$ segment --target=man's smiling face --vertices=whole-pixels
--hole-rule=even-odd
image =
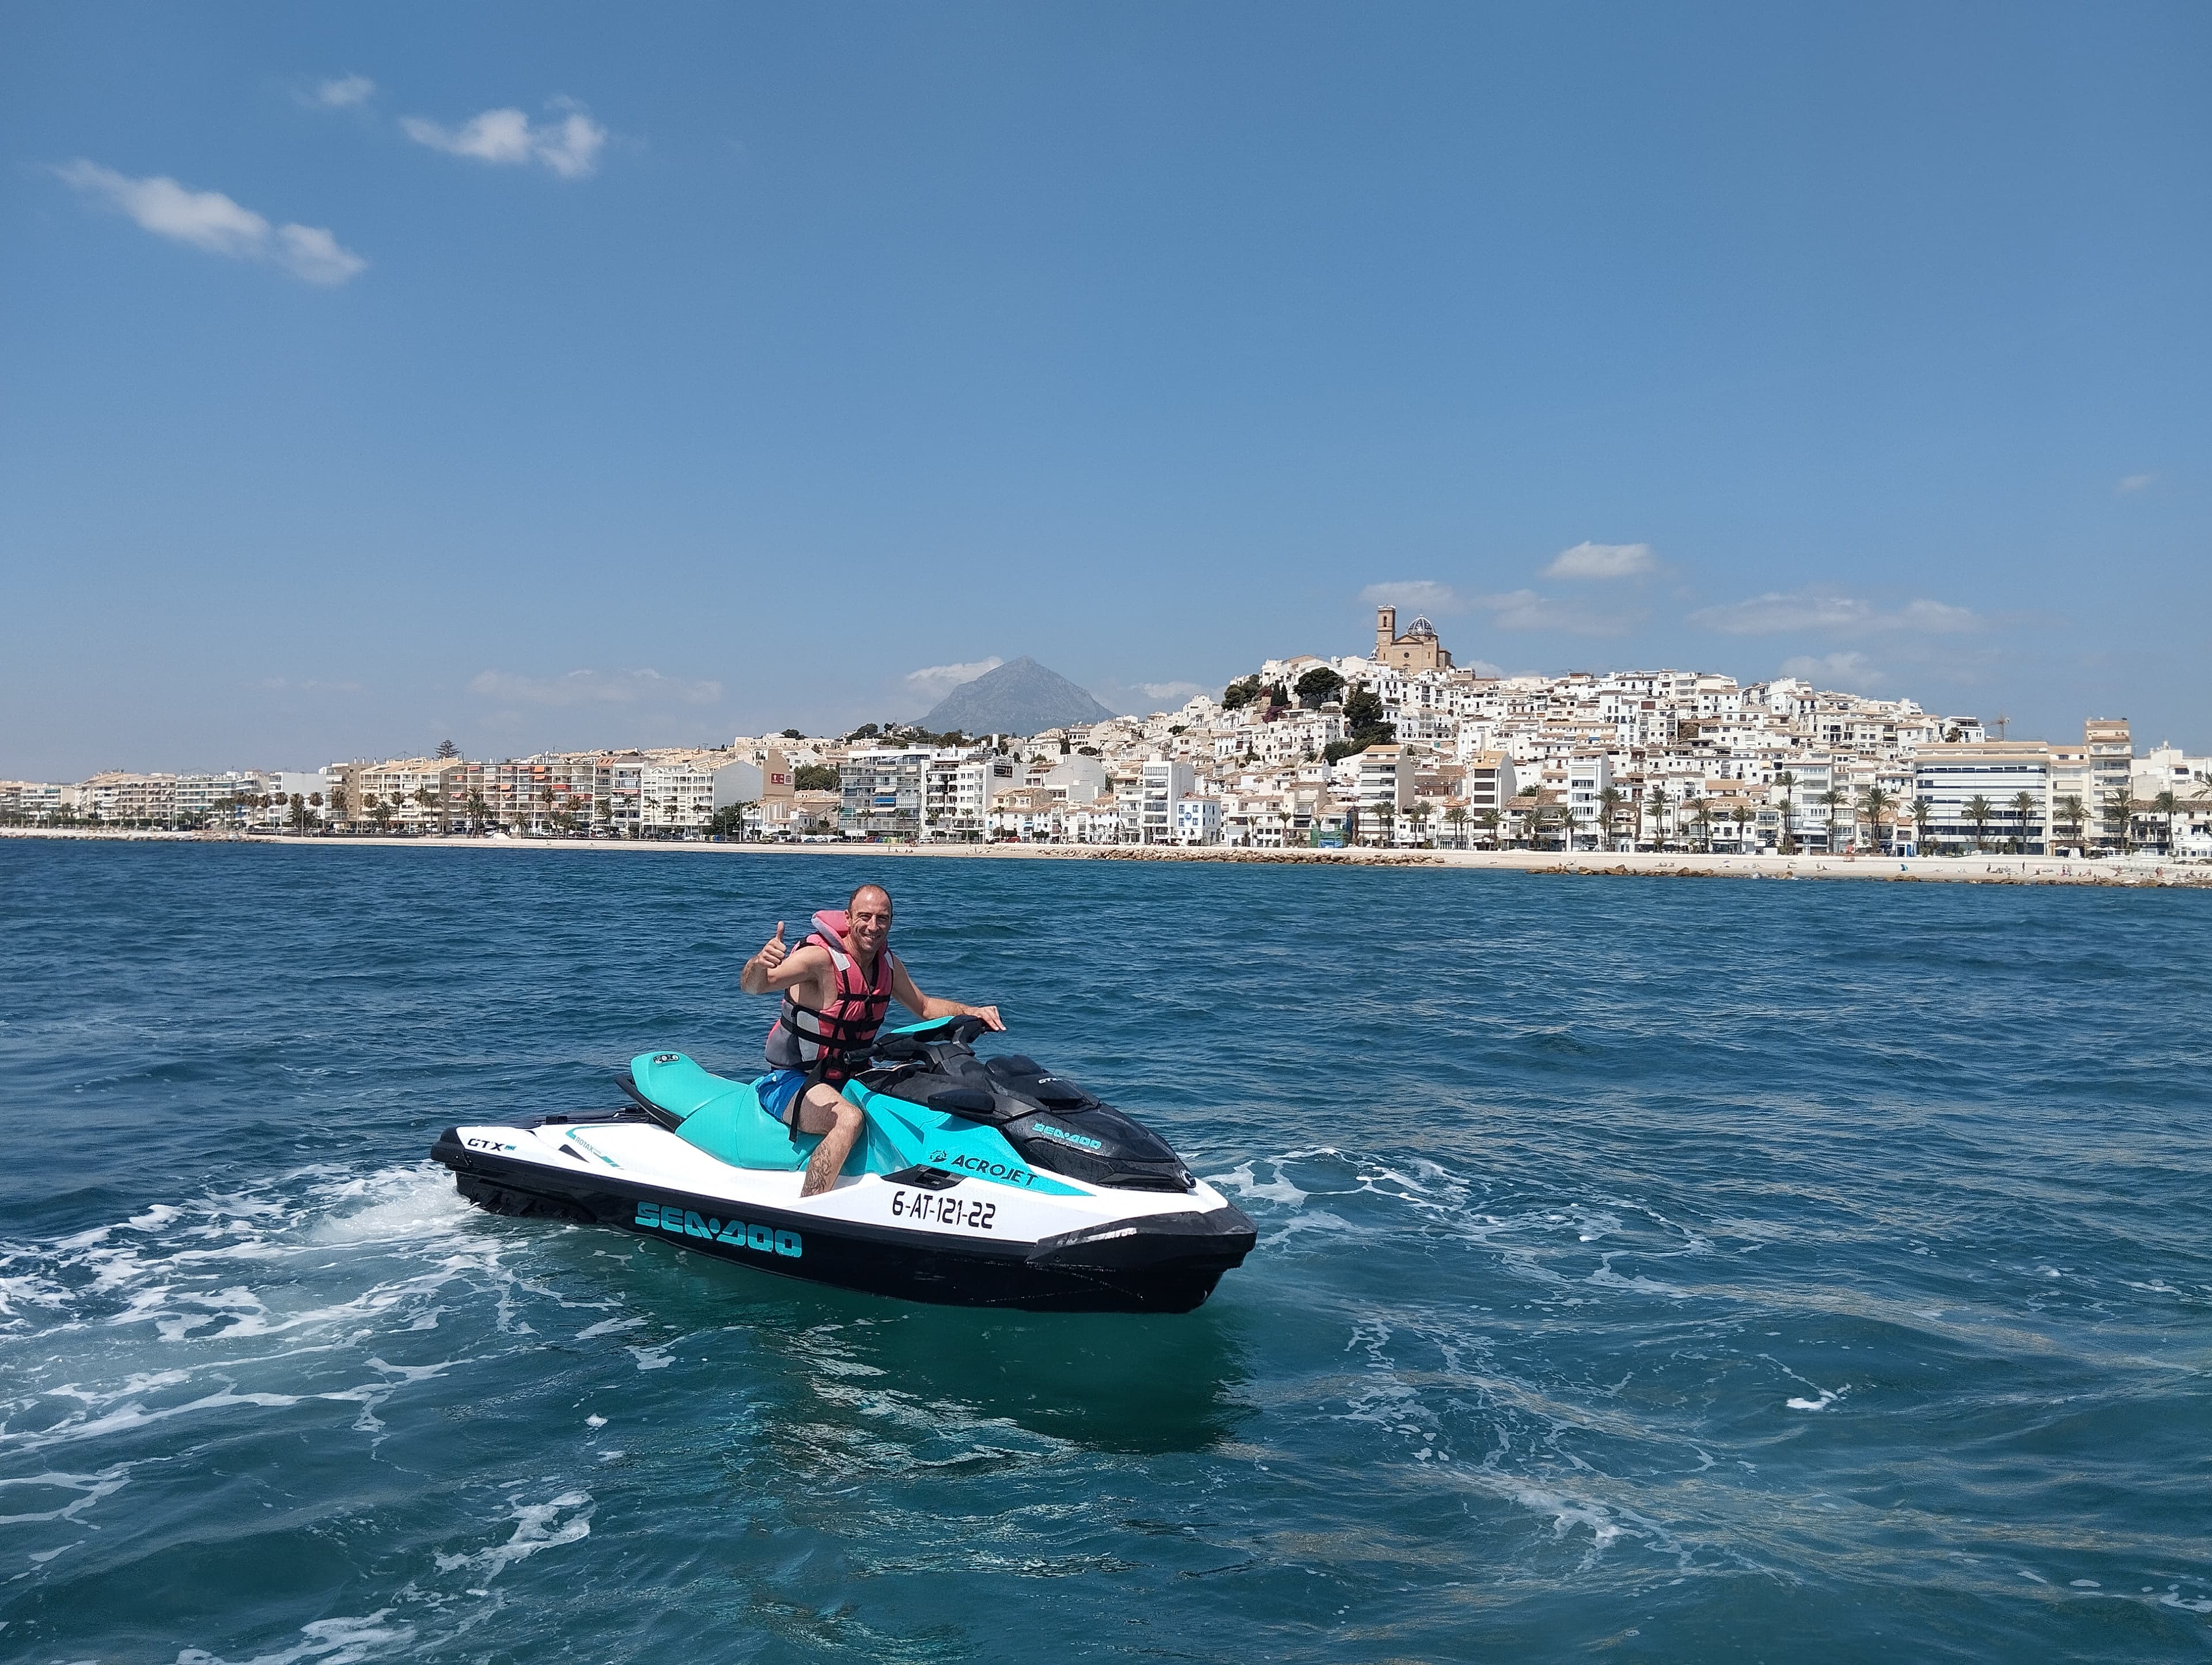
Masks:
[[[884,948],[892,923],[893,908],[887,892],[879,886],[867,885],[855,892],[848,907],[848,940],[854,953],[871,960]]]

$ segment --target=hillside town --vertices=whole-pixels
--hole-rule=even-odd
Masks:
[[[2088,719],[2078,744],[1991,737],[1981,720],[1814,687],[1795,677],[1742,684],[1723,674],[1665,670],[1499,677],[1457,667],[1432,623],[1384,606],[1367,653],[1269,659],[1213,696],[1196,695],[1177,709],[1013,734],[975,736],[872,724],[834,738],[788,731],[706,748],[545,753],[495,762],[465,759],[449,744],[431,756],[327,764],[318,769],[184,774],[100,773],[78,783],[0,782],[0,821],[17,825],[550,837],[986,842],[1285,848],[1359,846],[1714,853],[2130,854],[2212,860],[2212,760],[2162,744],[2138,755],[2125,719]]]

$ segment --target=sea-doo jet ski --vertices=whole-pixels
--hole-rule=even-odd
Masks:
[[[454,1171],[459,1193],[489,1212],[609,1224],[783,1275],[920,1301],[1038,1310],[1178,1312],[1196,1309],[1255,1244],[1253,1221],[1185,1166],[1165,1141],[1079,1086],[1024,1055],[980,1057],[971,1048],[983,1023],[963,1015],[881,1033],[843,1090],[866,1113],[865,1130],[830,1190],[802,1200],[803,1170],[820,1136],[793,1133],[762,1107],[754,1082],[717,1077],[678,1052],[641,1054],[618,1079],[631,1103],[621,1109],[449,1128],[431,1154]]]

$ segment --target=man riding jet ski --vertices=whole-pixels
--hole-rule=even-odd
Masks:
[[[860,1129],[860,1109],[840,1091],[853,1073],[848,1064],[864,1056],[894,999],[925,1020],[957,1016],[975,1016],[994,1032],[1005,1028],[995,1006],[978,1007],[922,995],[887,944],[894,911],[886,890],[872,884],[857,887],[842,912],[817,914],[814,931],[794,953],[783,944],[784,923],[741,970],[740,987],[750,995],[780,991],[785,1000],[763,1048],[774,1072],[759,1085],[763,1106],[798,1133],[823,1135],[809,1163],[801,1196],[812,1196],[830,1188]]]
[[[745,968],[744,987],[787,994],[769,1043],[770,1073],[751,1082],[718,1078],[677,1052],[640,1054],[621,1079],[629,1108],[447,1129],[431,1154],[454,1171],[460,1193],[489,1212],[611,1224],[788,1276],[925,1301],[1050,1310],[1189,1311],[1255,1246],[1254,1224],[1136,1121],[1026,1056],[977,1057],[973,1041],[1000,1024],[996,1011],[923,997],[886,947],[890,898],[866,886],[844,910],[817,913],[805,945],[785,951],[781,929]],[[878,1035],[891,993],[924,1014],[922,1023]],[[852,916],[879,912],[882,926],[864,934]]]

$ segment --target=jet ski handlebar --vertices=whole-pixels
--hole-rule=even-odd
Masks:
[[[878,1061],[902,1061],[924,1055],[927,1045],[948,1042],[969,1046],[989,1028],[983,1018],[963,1015],[881,1033],[869,1044],[868,1054]]]

